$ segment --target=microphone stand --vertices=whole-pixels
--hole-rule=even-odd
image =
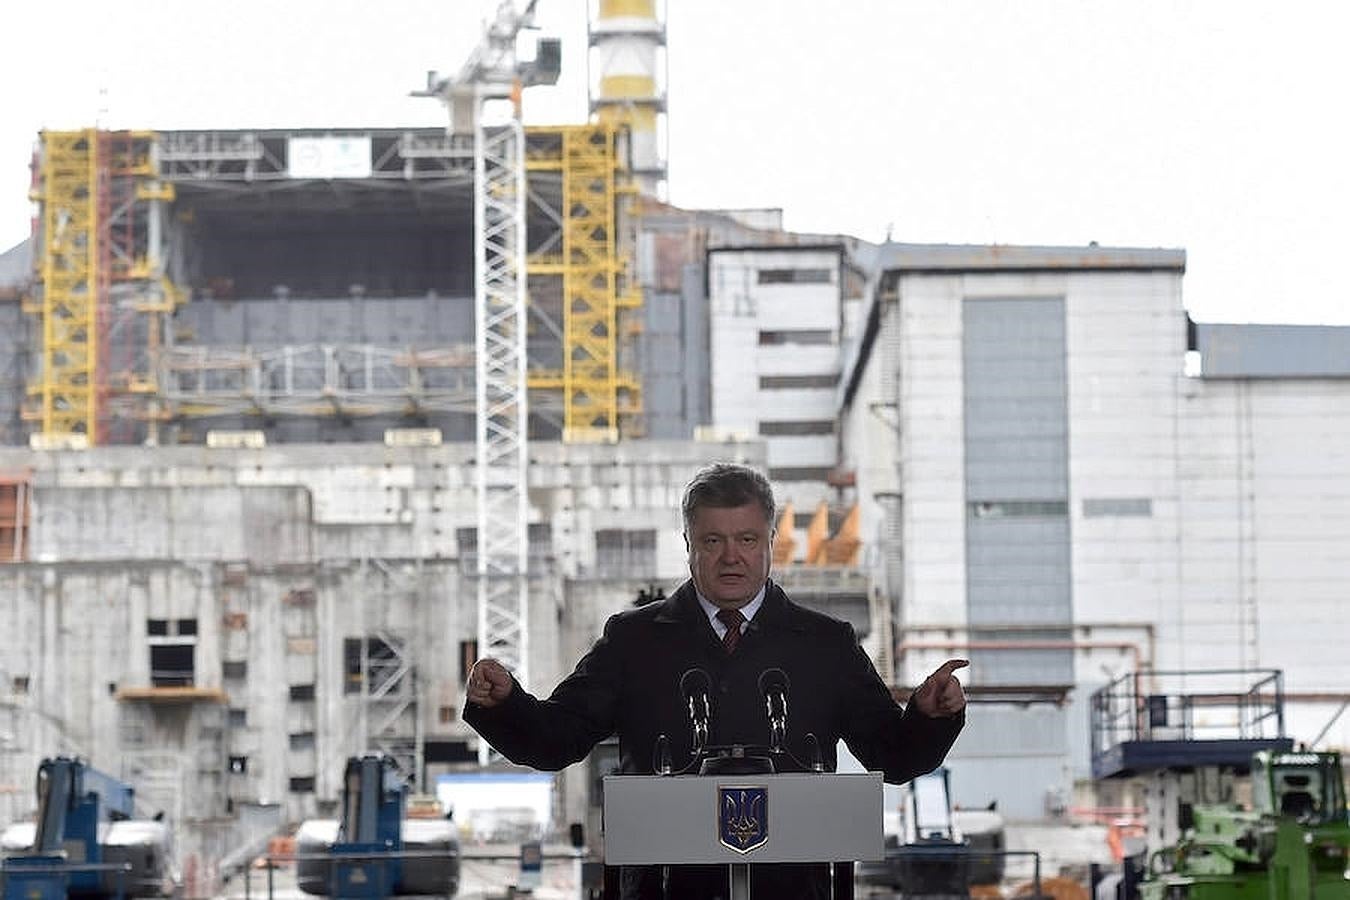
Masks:
[[[767,692],[765,696],[769,727],[770,749],[772,753],[785,753],[784,744],[786,735],[787,719],[787,698],[784,692],[776,690]]]
[[[739,744],[709,745],[711,710],[709,694],[711,683],[705,671],[695,668],[686,671],[679,682],[686,701],[692,732],[692,748],[688,763],[677,770],[672,766],[668,736],[659,734],[653,756],[653,771],[661,775],[684,775],[693,772],[702,775],[740,775],[775,774],[782,770],[808,772],[824,772],[824,764],[818,739],[814,733],[805,735],[810,759],[804,763],[786,746],[789,682],[786,674],[779,668],[769,668],[760,676],[760,689],[764,696],[769,727],[769,745]]]

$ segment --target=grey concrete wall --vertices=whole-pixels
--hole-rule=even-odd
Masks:
[[[118,447],[59,453],[0,448],[0,468],[33,468],[33,532],[29,561],[0,569],[0,729],[8,743],[0,759],[0,781],[15,788],[0,795],[0,819],[11,820],[32,809],[31,776],[42,756],[71,751],[134,783],[149,811],[163,809],[179,826],[197,865],[206,867],[236,831],[220,825],[244,805],[277,803],[286,822],[333,810],[345,757],[378,747],[377,737],[410,746],[415,737],[473,747],[474,736],[461,721],[460,643],[477,639],[477,586],[455,536],[475,523],[472,447],[389,448],[373,443],[332,447],[291,445],[252,451]],[[546,694],[594,639],[605,616],[631,603],[640,587],[655,581],[671,590],[685,575],[677,503],[683,484],[699,465],[716,458],[763,464],[764,446],[649,441],[615,446],[532,444],[529,495],[538,546],[530,578],[529,687]],[[415,669],[388,698],[376,701],[345,689],[344,642],[366,635],[397,643]],[[152,634],[150,621],[197,624],[190,642],[194,698],[129,699],[127,693],[152,687],[151,649],[169,639]],[[652,529],[659,534],[653,570],[628,581],[593,577],[596,528]],[[561,778],[560,812],[578,820],[586,811],[586,783]],[[311,779],[314,788],[297,789],[295,779]],[[428,781],[447,766],[428,765]]]
[[[0,445],[26,443],[27,428],[19,416],[24,396],[32,334],[32,316],[24,313],[19,302],[0,300]]]
[[[959,754],[950,760],[953,804],[976,810],[996,801],[1000,812],[1013,821],[1035,821],[1047,818],[1051,803],[1067,800],[1068,781],[1066,775],[1064,738],[1071,710],[1044,705],[1021,708],[1008,706],[980,705],[977,715],[971,715],[959,739]]]
[[[278,347],[290,344],[333,343],[365,343],[395,347],[417,347],[471,344],[474,340],[473,295],[439,295],[432,293],[415,296],[385,297],[361,296],[335,296],[308,298],[269,297],[244,299],[223,299],[207,297],[189,302],[174,313],[179,345]]]

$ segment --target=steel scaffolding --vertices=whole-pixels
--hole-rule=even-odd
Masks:
[[[34,197],[41,205],[37,302],[26,307],[43,320],[42,370],[39,381],[28,388],[38,404],[25,410],[25,418],[39,423],[43,436],[82,435],[92,444],[129,440],[134,432],[132,424],[152,402],[155,392],[154,361],[161,342],[163,319],[180,298],[161,270],[161,204],[173,200],[173,187],[158,180],[153,132],[109,132],[89,129],[71,132],[42,132],[39,156],[39,175]]]
[[[530,386],[537,389],[562,389],[565,441],[617,440],[623,417],[641,413],[640,381],[621,367],[620,311],[640,308],[643,297],[631,275],[631,241],[621,241],[622,214],[633,191],[621,162],[619,141],[623,130],[610,124],[530,128],[530,152],[526,168],[535,173],[558,172],[562,195],[557,212],[550,217],[558,226],[558,238],[543,241],[528,265],[531,279],[562,278],[562,370],[531,369]]]
[[[39,182],[33,198],[41,203],[41,244],[38,283],[39,302],[31,309],[42,316],[41,370],[39,383],[29,386],[29,395],[39,397],[39,408],[25,414],[40,422],[43,435],[83,434],[93,442],[97,428],[96,380],[98,371],[98,307],[100,295],[98,197],[98,131],[91,129],[74,132],[42,132]]]
[[[473,382],[474,350],[471,344],[436,348],[394,348],[363,344],[305,344],[266,349],[245,347],[179,346],[161,352],[159,369],[160,397],[165,417],[207,417],[237,415],[280,416],[368,416],[395,413],[412,415],[428,412],[472,412],[476,409]]]

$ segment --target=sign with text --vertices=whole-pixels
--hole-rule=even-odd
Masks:
[[[369,136],[317,136],[313,137],[290,137],[287,142],[287,170],[291,178],[301,179],[370,178],[372,173],[371,150],[371,140]]]

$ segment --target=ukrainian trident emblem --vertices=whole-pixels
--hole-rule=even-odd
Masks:
[[[724,786],[718,788],[718,821],[719,843],[738,853],[745,854],[765,844],[768,838],[767,789],[761,786]]]

